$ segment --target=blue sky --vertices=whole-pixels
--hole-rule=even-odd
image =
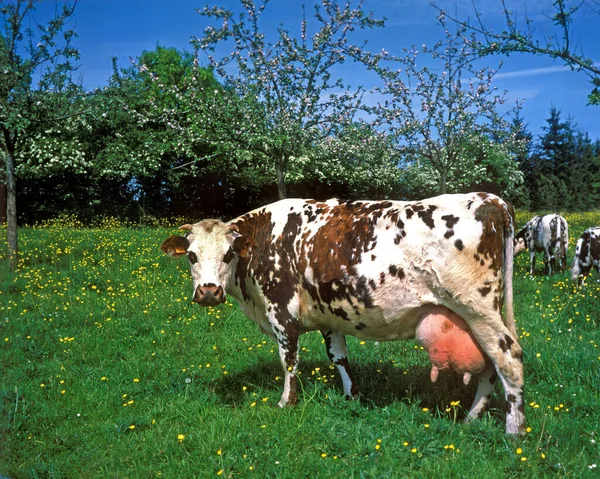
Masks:
[[[116,55],[121,65],[126,65],[131,57],[135,58],[144,50],[152,50],[157,45],[191,50],[189,43],[191,37],[200,36],[208,21],[195,11],[208,3],[230,7],[239,5],[238,0],[224,0],[213,2],[198,0],[79,0],[73,25],[79,36],[76,42],[81,54],[79,73],[85,86],[89,89],[105,85],[111,73],[111,57]],[[493,84],[501,90],[507,90],[509,99],[524,99],[523,116],[533,134],[540,135],[552,104],[562,111],[563,118],[570,116],[582,131],[588,132],[592,139],[600,139],[600,107],[586,106],[588,93],[591,89],[587,76],[582,73],[573,73],[556,60],[528,55],[514,55],[508,58],[488,57],[486,64],[495,69],[502,60],[503,65]],[[431,45],[443,37],[443,31],[436,21],[437,13],[428,0],[364,0],[365,10],[373,12],[377,18],[387,17],[386,27],[368,32],[369,49],[376,51],[384,48],[391,53],[399,53],[402,47],[425,44]],[[584,5],[574,23],[572,42],[584,49],[586,56],[600,62],[600,44],[598,31],[600,27],[600,15]],[[267,32],[272,31],[281,23],[292,32],[297,31],[299,25],[298,10],[299,0],[271,0],[266,12]],[[534,19],[539,32],[550,33],[552,28],[549,18],[552,12],[552,0],[509,0],[510,8],[522,18],[526,15]],[[499,0],[474,0],[489,26],[502,27],[501,4]],[[437,0],[438,5],[449,12],[463,18],[472,13],[472,0]],[[37,15],[40,22],[58,3],[54,0],[44,0]],[[356,72],[357,66],[348,65],[343,71],[350,79],[363,74]],[[363,87],[376,80],[365,77]]]

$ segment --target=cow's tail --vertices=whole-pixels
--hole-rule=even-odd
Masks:
[[[505,225],[504,234],[504,298],[505,324],[516,340],[518,338],[514,316],[513,281],[514,244],[515,233],[514,232],[514,211],[509,204],[508,209],[507,221]]]

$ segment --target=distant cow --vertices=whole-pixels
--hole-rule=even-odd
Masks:
[[[418,202],[314,200],[288,199],[260,208],[225,223],[212,219],[182,226],[186,236],[172,236],[163,242],[161,249],[170,256],[187,255],[191,268],[195,302],[206,307],[224,302],[227,293],[234,297],[242,310],[266,334],[276,340],[285,377],[283,393],[278,405],[282,407],[297,402],[298,339],[300,334],[314,330],[322,332],[330,360],[338,367],[346,397],[358,397],[358,387],[351,374],[345,335],[378,341],[414,338],[420,318],[440,304],[461,316],[496,369],[488,368],[480,376],[475,398],[467,419],[478,417],[489,400],[497,374],[502,381],[507,402],[506,431],[510,434],[522,433],[524,425],[523,372],[522,353],[515,331],[512,296],[512,272],[514,232],[512,211],[501,199],[491,194],[475,193],[460,195],[446,195]],[[503,306],[507,323],[502,317]]]
[[[575,254],[572,265],[571,272],[572,280],[577,283],[585,281],[585,279],[589,274],[592,268],[595,268],[597,272],[600,272],[600,227],[593,227],[586,230],[578,240],[576,246]]]
[[[559,267],[563,273],[566,267],[566,259],[568,247],[568,226],[566,220],[561,216],[557,214],[551,214],[543,216],[536,216],[526,223],[524,227],[515,235],[515,255],[526,249],[530,250],[530,275],[534,274],[536,258],[536,253],[543,253],[545,269],[543,274],[550,275],[555,268],[556,259],[558,259]]]

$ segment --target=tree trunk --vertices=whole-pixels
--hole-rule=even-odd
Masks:
[[[447,192],[447,172],[445,171],[441,171],[440,174],[440,194],[446,194]]]
[[[287,190],[285,182],[285,175],[284,166],[286,162],[283,158],[282,160],[276,162],[277,183],[278,189],[278,195],[279,199],[283,199],[287,198]]]
[[[6,172],[6,168],[3,164],[1,169],[0,167],[0,225],[6,224],[7,202]]]
[[[14,153],[8,150],[5,156],[6,168],[7,209],[6,207],[7,227],[8,259],[9,268],[12,272],[16,270],[18,261],[18,249],[17,226],[16,191]]]

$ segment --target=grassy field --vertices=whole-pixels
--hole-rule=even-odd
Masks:
[[[480,422],[462,423],[475,391],[453,375],[442,375],[435,385],[430,382],[427,354],[413,341],[375,344],[348,338],[352,363],[363,394],[360,401],[344,401],[339,378],[329,363],[319,333],[301,337],[301,396],[296,408],[281,410],[275,407],[283,386],[276,346],[231,304],[207,310],[191,303],[191,283],[187,263],[163,256],[157,246],[176,228],[124,226],[108,221],[95,228],[81,228],[71,220],[20,230],[21,265],[15,277],[0,268],[0,476],[11,478],[73,477],[174,478],[192,477],[323,478],[342,477],[486,477],[600,477],[600,287],[594,274],[584,289],[575,288],[566,274],[528,276],[528,255],[518,256],[515,272],[515,313],[525,360],[527,435],[515,440],[504,435],[504,398],[499,386],[490,410]],[[586,227],[600,224],[600,213],[566,215],[571,235],[569,262],[573,254],[575,241]],[[532,214],[518,213],[518,225],[522,225]]]

